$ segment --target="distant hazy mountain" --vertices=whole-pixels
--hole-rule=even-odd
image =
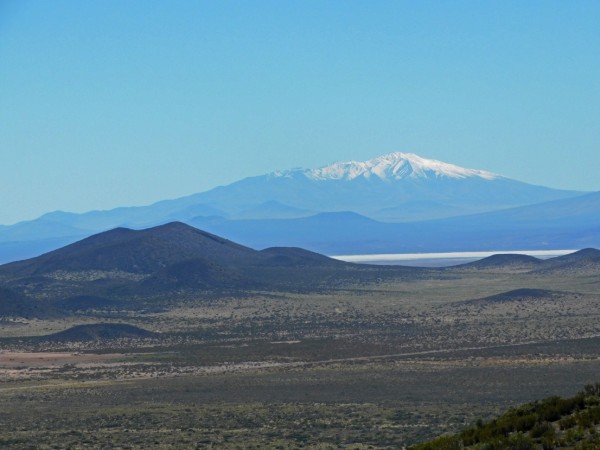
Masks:
[[[388,221],[412,221],[455,216],[530,204],[574,196],[582,193],[530,185],[481,170],[468,169],[406,153],[392,153],[368,161],[337,163],[317,169],[293,169],[245,179],[230,185],[192,196],[193,201],[226,211],[230,218],[252,206],[272,202],[305,211],[326,212],[350,211],[376,219]],[[270,218],[283,218],[271,214]]]
[[[600,192],[576,197],[498,211],[458,217],[407,223],[384,223],[353,213],[324,213],[306,218],[269,220],[231,220],[198,218],[190,222],[195,226],[222,235],[254,248],[283,245],[293,245],[328,254],[401,253],[470,251],[568,249],[600,246]]]
[[[117,227],[144,228],[174,221],[180,221],[192,224],[219,224],[220,230],[229,229],[227,223],[234,220],[243,221],[262,220],[264,226],[270,226],[268,221],[305,219],[317,215],[309,221],[329,220],[336,217],[337,227],[347,228],[346,224],[339,223],[341,216],[327,216],[328,213],[350,212],[383,222],[413,222],[454,217],[574,197],[583,193],[535,186],[506,178],[483,170],[466,169],[439,161],[426,159],[410,153],[392,153],[367,161],[337,163],[316,169],[291,169],[245,179],[201,193],[140,207],[124,207],[106,211],[93,211],[81,214],[62,212],[52,212],[32,221],[0,227],[0,262],[27,258],[72,242],[95,233]],[[304,234],[302,221],[287,225],[297,228],[294,234],[287,234],[291,242],[299,242],[297,233]],[[260,228],[254,236],[246,235],[250,242],[262,242]],[[390,240],[386,238],[378,240],[383,249]],[[354,234],[355,241],[363,239],[367,233],[362,231],[361,236]],[[363,242],[356,242],[371,252],[375,251]],[[277,241],[278,245],[288,245],[284,242]],[[249,223],[249,230],[255,226]]]

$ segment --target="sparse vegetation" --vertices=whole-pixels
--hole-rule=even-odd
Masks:
[[[555,396],[513,408],[499,417],[487,422],[478,421],[475,425],[455,435],[443,436],[426,443],[413,446],[411,450],[438,450],[470,448],[477,449],[528,449],[597,448],[600,444],[598,433],[600,429],[600,383],[586,385],[584,390],[572,397],[566,398]]]
[[[128,277],[115,270],[94,271],[91,282],[78,270],[73,277],[52,267],[50,281],[16,278],[9,279],[11,299],[25,298],[61,314],[7,315],[0,322],[0,445],[8,448],[49,447],[60,441],[62,446],[102,448],[107,445],[140,448],[181,447],[270,448],[398,448],[447,434],[436,443],[452,449],[460,436],[476,448],[486,436],[497,446],[550,446],[557,442],[593,442],[598,411],[591,404],[573,405],[559,397],[536,403],[543,409],[514,408],[521,403],[554,395],[569,396],[582,386],[596,380],[600,365],[600,296],[600,280],[586,272],[548,275],[512,265],[438,270],[358,269],[351,265],[320,268],[317,279],[299,263],[317,258],[298,251],[273,250],[263,254],[274,264],[287,263],[288,269],[270,268],[270,274],[279,278],[277,289],[250,288],[234,291],[192,288],[134,292],[122,287],[147,281],[146,275]],[[294,273],[300,274],[298,289],[284,288]],[[479,419],[479,426],[463,436],[456,433]],[[585,399],[598,395],[598,385],[587,386]],[[501,420],[499,414],[512,406],[513,416]],[[90,293],[80,286],[95,286]]]

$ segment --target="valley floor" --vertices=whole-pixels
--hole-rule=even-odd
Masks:
[[[399,448],[491,418],[512,405],[553,395],[572,395],[587,384],[600,380],[600,278],[590,274],[535,275],[506,271],[446,271],[427,279],[341,287],[317,294],[254,292],[242,298],[193,298],[163,311],[129,312],[100,311],[67,319],[1,322],[0,330],[0,446],[12,448],[107,448]],[[38,338],[74,325],[101,322],[129,323],[161,334],[146,338],[82,342]]]

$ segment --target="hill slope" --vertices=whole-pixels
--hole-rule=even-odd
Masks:
[[[67,270],[87,271],[91,270],[104,271],[118,271],[137,274],[146,274],[154,272],[175,263],[201,256],[222,264],[243,261],[255,256],[256,251],[211,234],[196,229],[182,223],[176,222],[140,231],[123,228],[119,228],[98,234],[62,248],[29,260],[9,264],[2,267],[0,273],[7,272],[14,276],[41,275],[56,271]]]
[[[78,311],[132,309],[138,309],[137,302],[147,308],[155,308],[159,301],[171,302],[184,298],[196,298],[201,292],[216,295],[244,294],[253,290],[280,291],[316,291],[329,289],[333,286],[378,280],[387,277],[416,277],[428,275],[429,271],[396,267],[361,266],[336,260],[299,248],[271,248],[260,251],[249,248],[181,223],[170,223],[145,230],[116,229],[95,235],[75,243],[32,259],[0,266],[0,281],[7,289],[6,301],[0,303],[6,309],[29,314],[29,303],[49,305],[65,314],[71,314]]]
[[[457,435],[441,437],[429,442],[412,446],[411,450],[423,450],[476,449],[517,449],[521,450],[548,449],[595,449],[600,448],[600,438],[598,432],[600,428],[600,382],[593,385],[587,385],[583,391],[570,398],[552,397],[513,408],[498,418],[487,423],[479,423],[475,426],[467,429]]]
[[[35,317],[42,318],[46,318],[58,315],[58,311],[50,305],[46,303],[33,300],[24,295],[7,288],[0,287],[0,319],[16,317],[21,317],[29,319]]]

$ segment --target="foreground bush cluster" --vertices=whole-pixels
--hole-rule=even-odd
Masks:
[[[505,449],[520,450],[572,448],[590,450],[600,448],[600,383],[586,385],[584,390],[570,398],[552,397],[513,408],[498,418],[486,423],[479,421],[473,426],[456,435],[440,437],[429,442],[413,446],[410,450],[458,450],[467,448],[479,450],[498,450]]]

